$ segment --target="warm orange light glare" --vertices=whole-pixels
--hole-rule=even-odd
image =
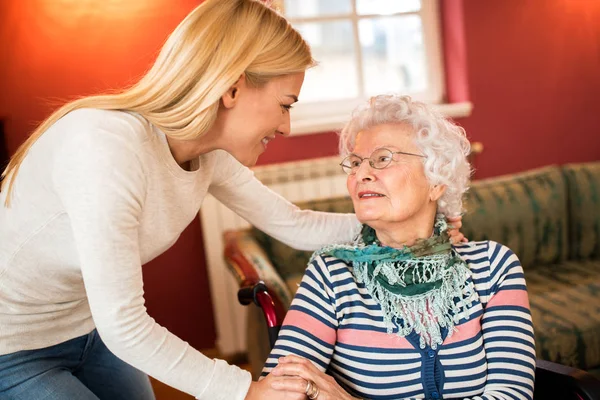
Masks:
[[[60,21],[67,24],[71,21],[83,18],[90,17],[115,20],[124,19],[129,19],[141,13],[143,14],[149,8],[155,8],[159,3],[163,3],[168,0],[35,0],[38,11],[56,23]]]

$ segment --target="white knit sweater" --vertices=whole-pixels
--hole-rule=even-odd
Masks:
[[[120,358],[164,383],[202,399],[244,399],[251,380],[249,373],[222,361],[209,359],[158,324],[145,312],[141,265],[167,250],[177,239],[186,226],[195,219],[205,196],[209,192],[252,224],[293,247],[309,250],[330,243],[350,240],[361,228],[354,215],[328,214],[300,210],[261,184],[249,170],[224,151],[214,151],[200,157],[191,172],[181,169],[172,157],[164,134],[136,114],[92,109],[82,109],[70,113],[56,123],[34,144],[23,162],[15,183],[11,208],[0,207],[0,354],[51,346],[88,333],[95,328],[109,349]],[[5,193],[1,193],[0,200],[4,204]]]

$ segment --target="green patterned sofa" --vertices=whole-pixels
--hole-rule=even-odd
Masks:
[[[508,246],[519,256],[525,272],[533,318],[538,358],[589,370],[600,367],[600,162],[551,166],[516,174],[473,182],[466,198],[467,213],[463,218],[463,233],[471,240],[494,240]],[[275,298],[281,313],[285,311],[301,278],[310,253],[292,249],[255,229],[247,231],[230,232],[227,239],[228,247],[226,258],[240,281],[264,280]],[[266,329],[258,308],[253,307],[248,322],[249,357],[255,373],[259,371],[268,353]],[[332,198],[298,204],[302,208],[334,212],[352,212],[352,204],[349,198]],[[257,276],[251,277],[242,272],[232,253],[247,260],[257,272]]]

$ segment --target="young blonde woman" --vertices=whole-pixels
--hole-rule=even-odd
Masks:
[[[354,215],[340,215],[301,211],[262,185],[248,169],[276,136],[290,134],[289,110],[300,94],[305,70],[314,64],[308,45],[286,20],[257,0],[207,0],[188,15],[167,40],[154,65],[139,82],[122,92],[82,98],[63,106],[40,125],[14,155],[3,175],[0,214],[0,399],[154,399],[147,375],[201,399],[303,399],[305,394],[272,389],[276,376],[253,383],[249,373],[222,361],[209,359],[158,324],[147,314],[144,304],[141,266],[168,249],[197,214],[207,191],[259,228],[298,249],[315,249],[325,244],[350,240],[361,228]]]

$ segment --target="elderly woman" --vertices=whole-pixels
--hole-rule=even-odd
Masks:
[[[340,147],[344,159],[340,166],[348,173],[347,187],[363,229],[354,242],[326,247],[314,254],[263,373],[288,377],[272,385],[305,392],[309,399],[393,399],[416,398],[531,399],[533,395],[535,360],[534,338],[523,271],[518,259],[508,247],[491,241],[452,245],[448,239],[446,218],[462,214],[462,197],[468,186],[470,168],[466,158],[470,147],[462,129],[445,119],[428,106],[405,97],[386,95],[375,97],[365,106],[357,110],[341,134]]]

